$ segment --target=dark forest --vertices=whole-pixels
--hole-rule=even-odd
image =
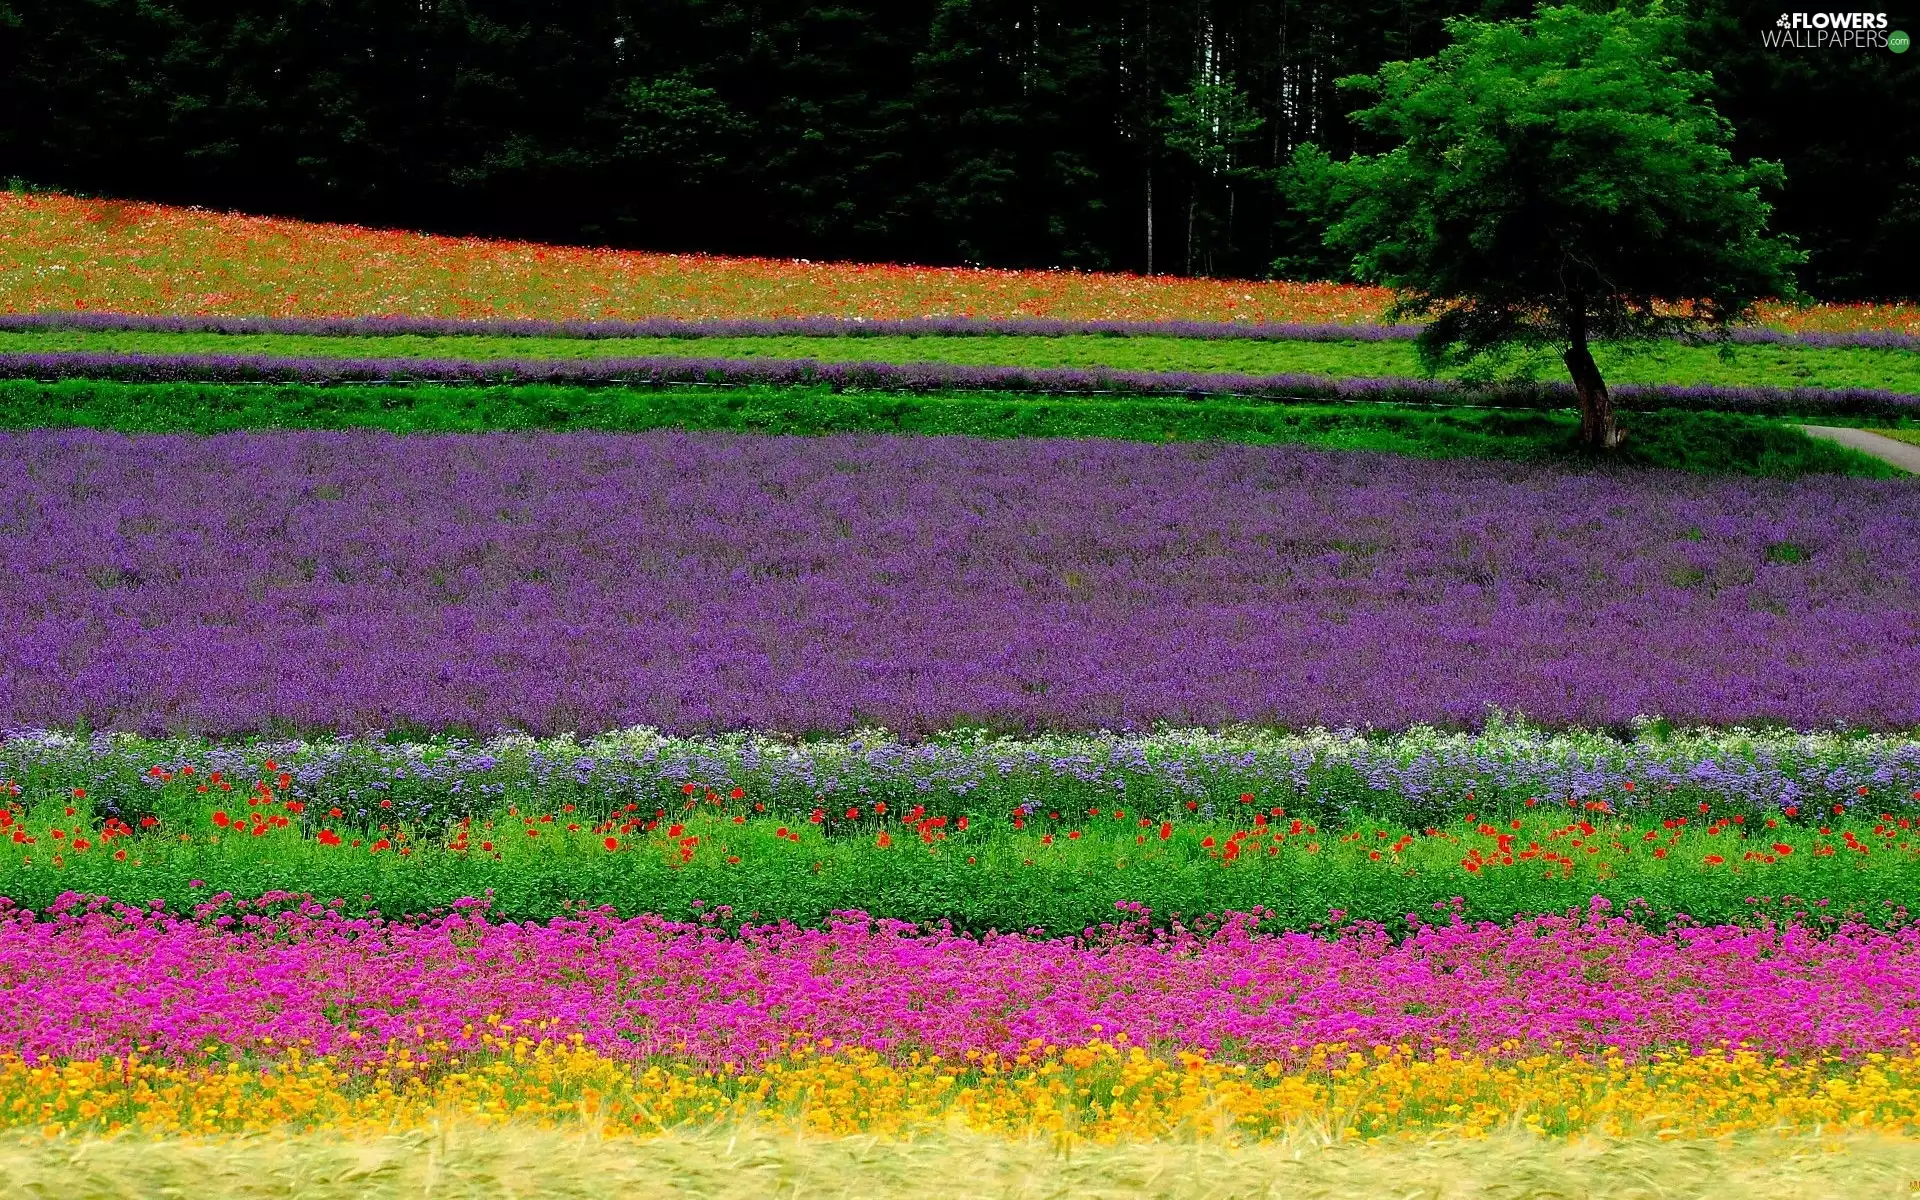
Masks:
[[[1318,223],[1288,196],[1286,167],[1296,146],[1312,142],[1339,156],[1357,148],[1340,78],[1440,48],[1447,16],[1508,17],[1528,10],[1515,2],[1260,0],[888,0],[729,2],[722,0],[5,0],[0,3],[0,174],[23,185],[367,224],[673,250],[1259,277],[1343,278],[1347,264],[1321,245]],[[1912,295],[1920,269],[1920,54],[1763,48],[1779,9],[1731,0],[1700,0],[1690,10],[1689,67],[1710,71],[1739,156],[1779,159],[1787,171],[1773,221],[1808,251],[1802,286],[1825,299]],[[1892,12],[1894,29],[1920,23]]]

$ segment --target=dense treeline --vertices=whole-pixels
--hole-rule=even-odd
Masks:
[[[0,172],[46,186],[360,222],[676,249],[1242,275],[1338,276],[1344,266],[1275,184],[1294,147],[1310,140],[1341,154],[1356,147],[1337,78],[1440,47],[1446,15],[1511,16],[1529,7],[1517,0],[808,0],[142,0],[0,0]],[[1760,42],[1779,10],[1743,0],[1696,0],[1695,64],[1713,72],[1741,154],[1782,159],[1789,175],[1776,220],[1812,254],[1803,279],[1814,293],[1837,298],[1910,294],[1920,267],[1920,149],[1898,135],[1920,127],[1920,57],[1878,51],[1767,50]],[[1893,28],[1920,25],[1896,11]]]

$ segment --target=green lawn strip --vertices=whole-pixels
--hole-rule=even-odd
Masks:
[[[1332,377],[1419,376],[1422,371],[1411,342],[1334,342],[1226,340],[1080,335],[633,338],[623,339],[390,335],[347,336],[50,330],[0,333],[0,352],[24,353],[62,351],[168,354],[250,354],[283,356],[561,359],[640,356],[812,359],[823,361],[929,362],[1034,367],[1102,367],[1131,370],[1220,372],[1258,375],[1315,374]],[[1596,349],[1597,360],[1610,383],[1843,388],[1859,387],[1920,394],[1920,355],[1910,351],[1763,345],[1719,348],[1659,343],[1632,348],[1613,346]],[[1560,380],[1565,374],[1556,356],[1543,352],[1508,366],[1544,380]]]
[[[536,921],[562,914],[569,903],[693,919],[718,904],[732,907],[734,919],[819,925],[849,908],[916,922],[950,921],[963,929],[1073,933],[1114,920],[1121,902],[1145,903],[1161,920],[1264,908],[1272,928],[1324,929],[1334,913],[1404,931],[1408,914],[1443,922],[1459,896],[1466,918],[1494,920],[1587,907],[1595,895],[1657,924],[1682,914],[1703,922],[1735,922],[1798,911],[1887,922],[1920,894],[1920,851],[1859,821],[1823,835],[1807,825],[1670,831],[1602,820],[1583,829],[1565,812],[1494,827],[1455,822],[1433,831],[1360,821],[1341,831],[1308,827],[1287,837],[1285,817],[1263,827],[1184,821],[1163,841],[1157,825],[1114,814],[1016,831],[1000,820],[924,842],[910,822],[861,821],[830,836],[799,819],[705,817],[610,834],[577,813],[476,816],[461,843],[425,833],[402,839],[403,827],[340,831],[340,845],[326,845],[293,827],[256,834],[197,820],[74,850],[40,822],[28,823],[36,840],[0,855],[0,897],[41,910],[69,891],[186,911],[222,891],[245,897],[283,890],[394,916],[428,912],[469,896],[489,896],[498,916]],[[1841,838],[1849,830],[1868,848],[1856,851]]]
[[[1881,426],[1868,426],[1871,431],[1890,438],[1913,445],[1920,445],[1920,427],[1910,426],[1894,427]]]
[[[530,385],[479,387],[424,385],[138,384],[70,379],[58,382],[0,381],[0,428],[93,427],[134,433],[175,432],[209,433],[279,428],[372,428],[404,433],[588,429],[618,431],[681,429],[804,435],[857,432],[998,437],[1099,437],[1159,442],[1209,440],[1387,452],[1424,457],[1475,457],[1527,461],[1579,461],[1574,414],[1554,411],[1068,397],[971,393],[927,394],[840,392],[822,388],[637,388]],[[1824,472],[1887,479],[1899,473],[1871,457],[1808,436],[1781,420],[1733,414],[1666,410],[1630,415],[1625,464],[1782,477]]]

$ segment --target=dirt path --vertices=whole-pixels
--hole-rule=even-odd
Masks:
[[[1912,473],[1920,474],[1920,447],[1882,436],[1862,429],[1843,427],[1828,427],[1807,425],[1801,427],[1808,435],[1833,441],[1870,455]]]

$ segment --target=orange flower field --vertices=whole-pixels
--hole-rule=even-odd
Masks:
[[[47,194],[0,193],[0,312],[99,311],[142,314],[330,317],[394,315],[460,318],[612,319],[824,316],[879,319],[935,317],[1362,323],[1380,320],[1392,297],[1385,289],[1327,283],[1262,282],[1066,272],[833,263],[620,251],[427,235]],[[1764,306],[1764,323],[1793,331],[1920,333],[1920,305]]]

